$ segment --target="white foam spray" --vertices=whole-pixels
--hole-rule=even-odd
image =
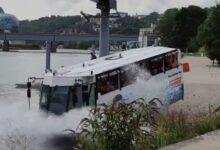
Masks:
[[[10,102],[3,100],[4,93],[2,91],[1,95],[2,95],[0,103],[1,107],[0,112],[0,149],[3,150],[40,150],[38,149],[44,150],[44,143],[50,138],[55,135],[65,134],[64,129],[71,129],[75,130],[83,118],[88,117],[89,112],[90,108],[75,109],[61,116],[48,115],[44,112],[41,112],[38,107],[39,99],[39,93],[33,90],[32,97],[31,110],[28,110],[28,106],[26,98],[26,91],[18,91],[12,95]],[[148,71],[145,71],[136,66],[136,71],[137,79],[136,84],[130,85],[130,91],[139,97],[143,97],[149,99],[154,98],[155,95],[163,95],[166,84],[167,86],[167,81],[162,79],[153,78]],[[6,96],[9,94],[5,92]],[[111,98],[111,96],[108,97]]]
[[[167,78],[166,79],[164,74],[159,74],[156,76],[152,76],[150,72],[148,70],[142,69],[139,66],[135,65],[130,66],[132,67],[133,72],[135,72],[136,76],[137,79],[135,83],[130,85],[129,90],[130,91],[135,95],[134,97],[144,98],[147,101],[149,101],[153,99],[154,98],[159,98],[160,100],[164,100],[165,96],[165,91],[167,87],[169,82]],[[129,77],[129,74],[128,75]]]
[[[65,133],[64,130],[67,129],[71,129],[75,130],[79,124],[82,118],[88,117],[89,111],[90,108],[75,109],[61,116],[48,115],[44,112],[41,112],[38,108],[38,102],[32,103],[31,110],[28,110],[27,104],[26,100],[21,102],[14,102],[9,104],[5,104],[4,107],[1,107],[0,112],[1,116],[0,121],[1,126],[0,127],[0,150],[32,150],[44,149],[43,146],[47,139],[54,135],[60,135]]]

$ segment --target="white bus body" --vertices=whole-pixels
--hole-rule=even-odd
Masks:
[[[142,48],[134,49],[117,53],[79,64],[67,67],[63,67],[56,71],[46,73],[44,77],[40,101],[40,107],[49,111],[56,113],[66,112],[70,109],[86,106],[93,106],[104,103],[107,104],[119,101],[127,103],[137,99],[142,98],[148,103],[153,99],[158,99],[163,104],[168,105],[184,98],[184,91],[182,75],[183,71],[183,68],[180,62],[180,51],[174,48],[158,47],[146,47]]]

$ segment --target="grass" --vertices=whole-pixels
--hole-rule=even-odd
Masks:
[[[82,150],[117,150],[121,149],[132,150],[155,150],[166,146],[172,144],[206,133],[215,130],[220,129],[220,115],[219,111],[215,111],[209,106],[209,113],[193,113],[190,111],[173,111],[162,114],[158,113],[157,109],[150,107],[149,105],[145,104],[143,100],[139,100],[129,104],[114,104],[109,106],[101,105],[91,110],[90,117],[83,119],[79,126],[78,133],[74,132],[74,136],[79,141],[79,145],[73,149]]]
[[[172,144],[185,140],[201,135],[214,130],[220,129],[220,116],[219,112],[212,113],[214,112],[210,110],[209,113],[196,113],[196,114],[189,111],[184,112],[182,111],[169,112],[166,116],[162,117],[162,119],[158,120],[158,125],[156,130],[157,132],[157,137],[155,140],[157,147],[158,148],[164,147],[168,145]]]

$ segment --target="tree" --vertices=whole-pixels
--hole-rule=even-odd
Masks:
[[[182,8],[177,15],[175,19],[176,22],[174,30],[176,45],[177,46],[181,49],[189,48],[190,51],[196,51],[191,49],[190,48],[190,42],[192,42],[193,38],[197,35],[198,27],[203,23],[206,18],[206,11],[199,7],[195,6],[190,6],[187,8]]]
[[[201,45],[204,45],[207,51],[208,56],[211,60],[215,60],[216,59],[220,64],[220,25],[220,7],[219,3],[216,7],[212,8],[212,10],[205,22],[200,26],[197,36],[197,39]]]
[[[162,45],[168,46],[172,47],[171,46],[175,44],[173,43],[174,41],[172,32],[174,27],[176,14],[178,13],[178,9],[176,8],[172,8],[174,9],[169,9],[165,11],[165,12],[162,16],[159,23],[158,28],[159,36],[160,34],[161,38]]]
[[[74,31],[74,29],[78,29],[78,23],[79,25],[82,21],[82,18],[79,16],[63,16],[65,17],[57,16],[51,16],[49,17],[43,17],[36,20],[28,21],[29,20],[20,21],[20,33],[59,33],[59,34],[65,31]]]
[[[156,12],[153,12],[151,13],[140,19],[140,18],[132,16],[128,16],[124,18],[121,18],[116,21],[117,24],[122,24],[117,28],[113,28],[110,30],[111,34],[115,34],[132,35],[138,35],[139,33],[140,28],[143,28],[150,27],[151,23],[157,23],[157,21],[160,15]]]
[[[166,46],[179,48],[183,50],[187,48],[192,48],[189,46],[193,45],[194,47],[195,43],[190,43],[195,41],[194,38],[197,34],[198,27],[203,23],[206,18],[206,11],[201,8],[197,6],[190,6],[187,8],[183,8],[179,10],[175,9],[171,9],[165,12],[165,13],[161,20],[158,28],[159,30],[159,34],[161,35],[162,39],[162,43]]]

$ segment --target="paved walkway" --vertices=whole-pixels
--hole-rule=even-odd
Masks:
[[[205,57],[185,57],[182,62],[189,62],[190,64],[190,72],[188,73],[184,73],[183,77],[185,85],[185,100],[174,104],[169,108],[178,110],[181,109],[188,109],[190,108],[194,112],[201,111],[203,112],[208,109],[209,105],[212,105],[214,109],[220,106],[220,67],[213,67],[209,66],[213,63],[207,58]]]
[[[207,134],[200,136],[197,137],[190,140],[178,143],[161,149],[159,150],[220,150],[220,130],[212,132],[211,132]]]

